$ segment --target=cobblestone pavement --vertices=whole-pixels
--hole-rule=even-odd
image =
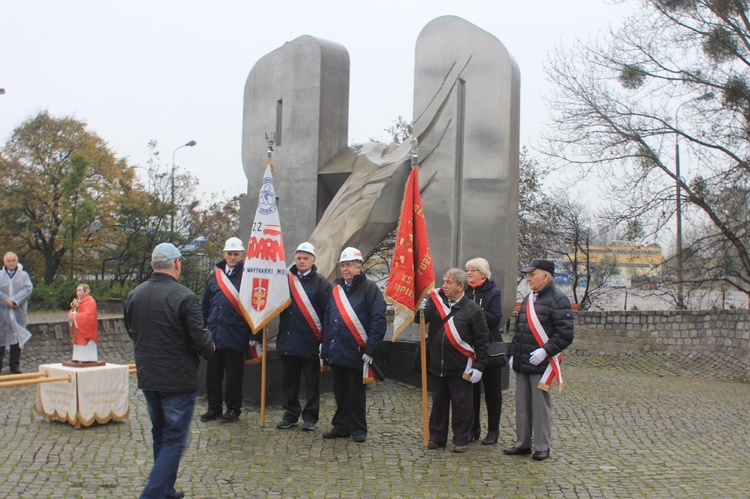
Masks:
[[[199,401],[177,484],[190,497],[509,497],[749,497],[747,465],[750,460],[750,419],[745,414],[750,404],[750,383],[723,379],[713,370],[703,377],[701,363],[685,359],[687,375],[677,376],[679,365],[664,369],[663,360],[655,356],[639,359],[592,357],[568,358],[564,366],[566,390],[553,394],[553,436],[552,459],[536,463],[528,457],[506,457],[501,452],[514,438],[513,388],[505,393],[501,425],[501,443],[493,447],[472,443],[467,454],[454,454],[445,449],[430,451],[421,445],[421,391],[390,380],[375,386],[368,393],[369,432],[367,443],[321,439],[335,408],[331,393],[323,395],[320,424],[315,432],[305,433],[298,428],[277,431],[275,424],[283,414],[279,406],[267,409],[265,427],[260,427],[258,408],[246,408],[237,424],[201,423],[198,418],[206,403]],[[131,412],[127,421],[76,430],[64,423],[50,423],[32,412],[34,387],[4,388],[0,393],[0,497],[43,497],[60,498],[137,497],[151,467],[150,424],[144,400],[131,375]]]

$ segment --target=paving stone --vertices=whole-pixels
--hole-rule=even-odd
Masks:
[[[260,427],[258,407],[245,407],[238,423],[227,425],[201,423],[198,419],[206,401],[199,400],[177,484],[190,497],[281,497],[306,496],[326,498],[415,497],[636,497],[747,497],[746,463],[750,461],[750,419],[744,416],[750,404],[750,389],[741,363],[720,355],[670,355],[663,352],[628,356],[566,356],[563,366],[566,383],[563,393],[553,388],[553,433],[551,458],[544,462],[501,454],[514,440],[513,380],[504,395],[500,442],[492,447],[471,443],[469,453],[457,455],[447,449],[427,450],[422,444],[420,390],[391,380],[368,388],[368,442],[359,444],[348,439],[322,440],[322,433],[328,429],[335,406],[331,393],[323,395],[318,431],[306,433],[297,428],[280,432],[274,427],[284,411],[279,407],[268,407],[265,427]],[[35,387],[3,388],[0,409],[0,497],[41,497],[64,498],[137,497],[151,468],[150,423],[142,393],[130,386],[131,413],[127,421],[78,429],[59,422],[48,423],[28,409],[33,403]]]

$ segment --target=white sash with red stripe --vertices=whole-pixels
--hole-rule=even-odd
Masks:
[[[240,315],[244,317],[242,310],[239,303],[239,292],[234,286],[229,278],[221,268],[215,268],[215,275],[217,284],[224,295],[233,307]],[[246,362],[252,364],[262,361],[262,346],[260,342],[249,340],[249,358]]]
[[[338,310],[349,330],[355,339],[358,345],[364,350],[368,337],[364,328],[359,320],[350,303],[342,286],[338,285],[333,288],[334,300]],[[375,382],[374,372],[371,366],[368,362],[363,362],[363,384],[371,384]]]
[[[436,308],[440,315],[442,320],[444,320],[443,327],[450,342],[455,349],[468,358],[464,374],[468,374],[472,369],[476,359],[475,352],[472,346],[465,342],[460,336],[456,328],[452,317],[446,321],[445,320],[450,313],[450,309],[443,301],[439,294],[439,289],[432,289],[429,294]]]
[[[319,341],[321,340],[321,333],[322,327],[321,322],[308,296],[305,291],[300,279],[296,276],[289,274],[288,278],[289,280],[291,293],[303,316]]]
[[[217,284],[234,309],[242,316],[242,310],[239,303],[239,292],[229,278],[222,269],[217,267],[215,270],[215,275]]]
[[[548,392],[553,379],[557,379],[559,390],[563,389],[563,382],[560,365],[562,358],[562,352],[555,355],[546,357],[549,363],[537,387]],[[535,300],[533,292],[527,300],[527,306],[526,310],[527,318],[531,331],[540,347],[547,343],[549,338],[540,322],[536,313],[534,304]]]
[[[249,359],[245,362],[249,364],[254,364],[262,361],[262,343],[254,340],[249,340]]]

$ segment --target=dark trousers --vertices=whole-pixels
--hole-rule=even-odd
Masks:
[[[227,409],[241,411],[242,401],[242,383],[244,368],[244,354],[233,350],[221,349],[214,352],[207,362],[206,375],[206,384],[208,407],[218,412],[223,410],[222,400],[226,403]],[[224,397],[222,397],[222,382],[226,372],[226,381],[224,385]]]
[[[15,371],[19,370],[20,364],[21,350],[17,342],[14,344],[10,345],[9,362],[9,366],[12,371]],[[0,370],[2,369],[3,365],[4,356],[6,348],[4,345],[0,349]]]
[[[452,418],[453,444],[458,445],[465,445],[469,444],[472,427],[473,405],[473,388],[470,382],[460,377],[441,377],[431,374],[428,379],[432,400],[432,408],[429,420],[429,440],[444,445],[447,441],[451,407],[452,405]]]
[[[319,418],[320,392],[319,387],[320,360],[316,358],[312,359],[294,356],[282,356],[282,390],[284,413],[283,419],[292,422],[297,422],[301,414],[304,422],[317,423]],[[300,382],[302,376],[305,381],[305,403],[303,410],[299,400]]]
[[[331,366],[333,377],[333,390],[336,403],[336,410],[332,419],[333,430],[344,436],[366,436],[367,432],[366,411],[366,387],[363,383],[362,369],[353,369],[337,366]]]
[[[488,431],[499,431],[499,425],[502,407],[502,394],[501,390],[502,382],[502,373],[503,369],[500,365],[495,367],[484,370],[481,382],[473,385],[474,416],[473,425],[473,430],[476,434],[481,432],[481,423],[480,419],[482,392],[482,386],[483,384],[488,418],[488,423],[487,427]]]

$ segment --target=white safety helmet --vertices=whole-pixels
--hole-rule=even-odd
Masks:
[[[236,237],[232,237],[225,241],[225,245],[223,249],[224,252],[233,252],[237,251],[244,252],[244,247],[242,241]]]
[[[341,252],[339,263],[349,261],[355,261],[364,262],[361,251],[353,247],[347,247]]]
[[[311,254],[315,259],[316,255],[315,249],[314,247],[311,243],[307,242],[302,242],[297,248],[295,252],[295,254],[298,252],[305,252]]]

